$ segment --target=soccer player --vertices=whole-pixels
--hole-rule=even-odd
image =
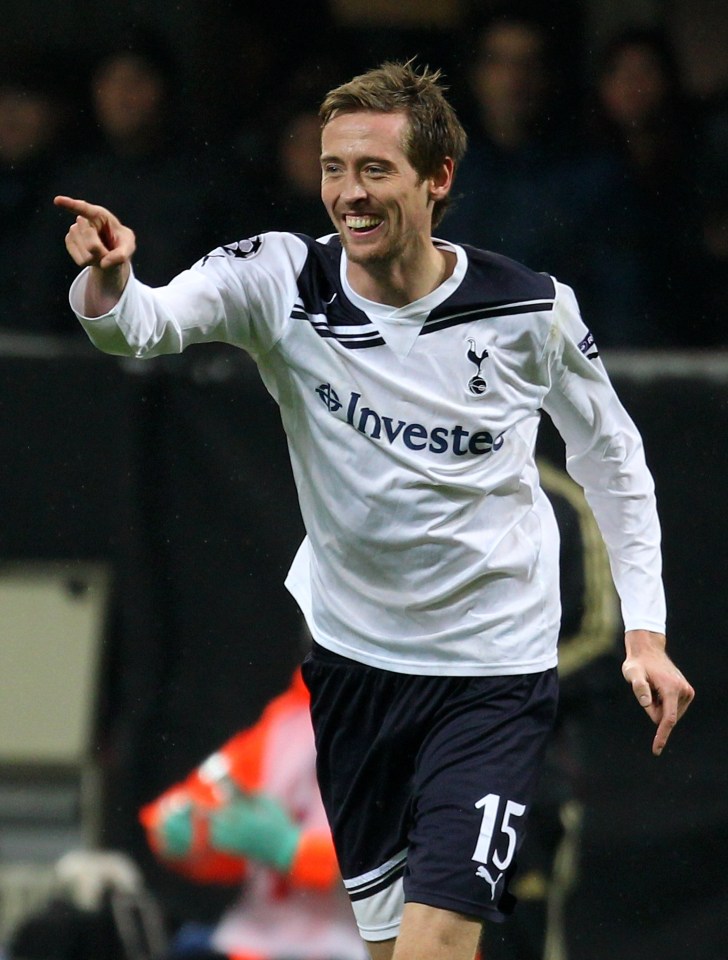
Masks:
[[[162,288],[150,289],[133,276],[134,232],[104,207],[64,196],[55,201],[77,215],[65,243],[82,272],[71,289],[71,304],[92,341],[106,352],[142,358],[183,350],[191,343],[222,340],[249,351],[281,411],[307,534],[286,581],[307,619],[315,644],[303,665],[316,737],[318,778],[344,882],[372,960],[471,960],[485,919],[500,921],[514,908],[509,886],[557,704],[556,649],[559,627],[558,536],[554,515],[539,484],[533,449],[542,410],[550,415],[565,440],[568,471],[583,487],[607,545],[625,628],[624,677],[657,728],[652,748],[659,755],[694,694],[666,652],[659,527],[653,485],[638,432],[617,398],[569,287],[499,255],[434,239],[467,139],[443,91],[438,72],[389,62],[329,92],[322,105],[322,198],[337,233],[322,239],[272,232],[220,246]]]

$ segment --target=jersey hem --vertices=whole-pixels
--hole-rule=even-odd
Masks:
[[[315,635],[316,643],[322,647],[345,658],[372,668],[408,675],[437,676],[512,676],[541,673],[558,665],[558,656],[556,652],[535,660],[500,663],[484,663],[479,661],[457,662],[449,662],[443,661],[419,663],[391,660],[369,655],[365,651],[350,648],[343,644]]]

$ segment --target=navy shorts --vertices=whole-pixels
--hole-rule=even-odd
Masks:
[[[318,783],[331,827],[342,876],[363,938],[374,942],[397,936],[404,902],[412,901],[483,919],[502,920],[516,905],[509,888],[557,706],[558,682],[556,669],[528,675],[485,677],[413,676],[389,672],[352,661],[315,645],[303,665],[303,677],[311,695],[311,711],[316,742]]]

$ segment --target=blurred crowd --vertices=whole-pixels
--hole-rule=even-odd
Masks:
[[[191,116],[182,66],[166,39],[141,23],[117,32],[91,61],[21,53],[5,61],[0,72],[0,333],[80,335],[67,307],[67,288],[76,271],[62,245],[68,217],[51,205],[56,192],[107,205],[137,233],[136,274],[151,285],[163,283],[215,246],[274,228],[321,235],[331,230],[319,198],[317,103],[329,87],[387,57],[412,57],[444,70],[448,88],[469,132],[469,150],[456,179],[453,204],[437,233],[444,238],[496,250],[574,286],[586,320],[602,348],[716,348],[728,342],[728,89],[697,97],[686,92],[673,43],[661,29],[638,24],[625,26],[595,51],[573,52],[553,24],[513,8],[467,17],[452,30],[382,31],[379,37],[323,28],[327,7],[316,5],[317,44],[301,43],[296,57],[283,59],[267,31],[245,25],[245,44],[236,55],[234,29],[199,71],[198,114]]]

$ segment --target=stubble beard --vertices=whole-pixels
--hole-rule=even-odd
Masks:
[[[341,229],[339,235],[348,260],[352,263],[365,267],[369,266],[375,269],[385,268],[396,261],[401,253],[402,244],[392,243],[389,240],[375,249],[358,248]]]

